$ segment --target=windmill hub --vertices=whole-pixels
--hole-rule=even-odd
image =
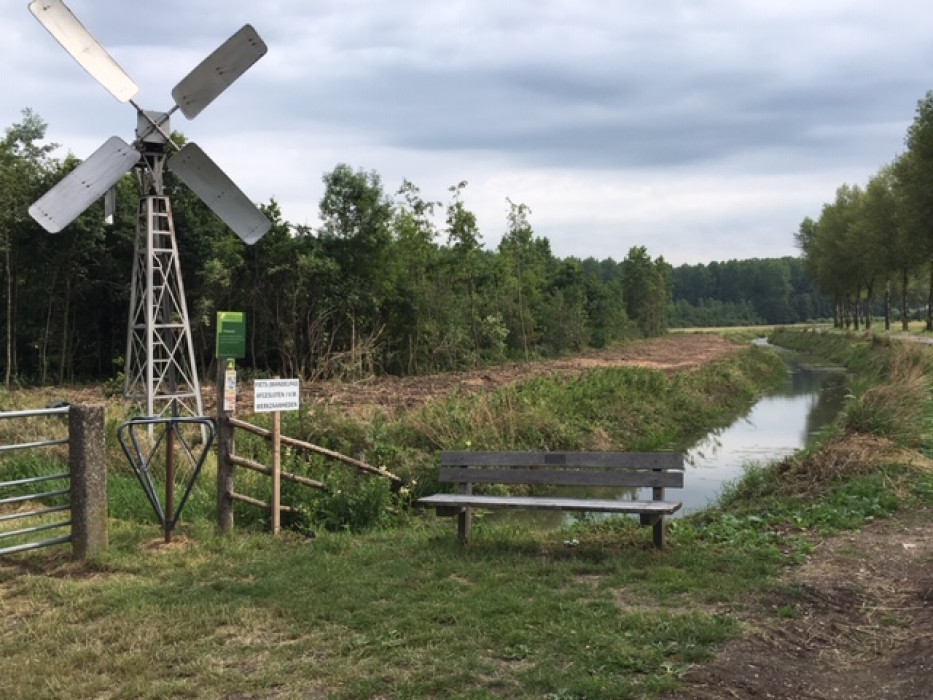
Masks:
[[[145,110],[140,110],[137,116],[136,138],[143,143],[148,144],[156,144],[165,145],[168,140],[168,135],[171,133],[170,128],[170,113]]]

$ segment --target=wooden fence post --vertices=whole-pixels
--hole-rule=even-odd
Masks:
[[[227,360],[218,357],[218,374],[216,390],[217,416],[217,495],[218,529],[222,534],[232,531],[234,524],[233,500],[231,494],[234,490],[234,466],[229,456],[235,453],[234,432],[233,426],[229,423],[231,412],[224,410],[224,400],[225,396]]]
[[[105,409],[103,405],[72,405],[69,410],[70,491],[72,530],[72,547],[74,556],[79,559],[91,558],[105,551],[108,545],[107,502],[107,474],[105,436]]]
[[[281,415],[279,411],[274,411],[272,418],[272,527],[272,532],[274,536],[279,534],[281,525]]]

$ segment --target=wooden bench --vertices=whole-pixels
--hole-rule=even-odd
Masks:
[[[504,508],[519,508],[624,514],[639,514],[642,526],[652,526],[655,547],[662,548],[664,543],[664,516],[672,514],[681,508],[681,502],[665,500],[664,488],[682,488],[684,481],[684,460],[681,454],[666,452],[639,453],[619,452],[518,452],[446,451],[441,453],[439,482],[459,484],[459,493],[440,493],[418,499],[420,505],[434,507],[440,516],[458,516],[458,536],[463,543],[469,538],[473,508],[499,509]],[[579,497],[487,495],[473,493],[473,484],[602,487],[651,487],[652,500],[633,500]]]

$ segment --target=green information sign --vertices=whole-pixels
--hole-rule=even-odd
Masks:
[[[216,351],[217,358],[235,358],[240,359],[245,357],[246,337],[245,316],[244,312],[228,311],[218,311],[217,316]]]

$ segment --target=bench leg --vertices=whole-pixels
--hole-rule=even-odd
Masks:
[[[662,550],[664,546],[665,524],[663,516],[659,516],[653,526],[653,539],[655,547]]]
[[[463,507],[460,511],[458,518],[458,536],[462,544],[466,543],[469,538],[472,521],[472,509],[469,507]],[[460,493],[467,495],[472,494],[472,483],[465,482],[460,484]]]
[[[663,515],[659,515],[653,524],[653,538],[655,547],[662,550],[664,546],[664,519]],[[652,490],[652,499],[656,501],[664,501],[664,487],[654,487]]]
[[[458,537],[462,543],[466,543],[469,537],[472,521],[472,509],[468,507],[461,508],[458,518]]]
[[[664,518],[662,515],[641,513],[640,516],[640,524],[643,526],[652,526],[653,530],[653,539],[655,547],[661,549],[664,545]]]

